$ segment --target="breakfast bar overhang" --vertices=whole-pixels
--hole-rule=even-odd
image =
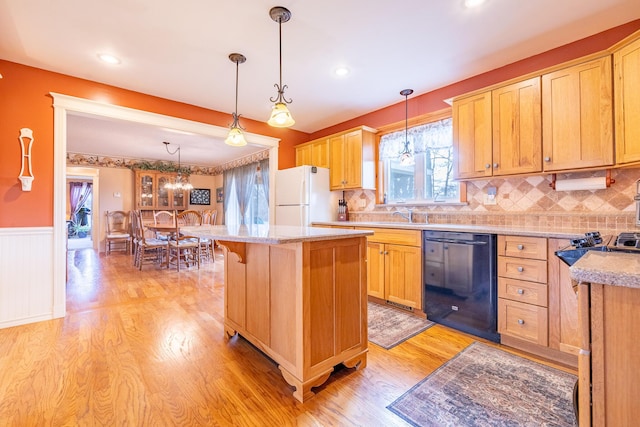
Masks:
[[[315,394],[310,389],[324,383],[338,364],[358,369],[366,367],[367,343],[366,237],[371,231],[305,227],[250,225],[237,227],[217,226],[181,227],[181,231],[192,235],[214,239],[224,250],[224,278],[225,282],[224,323],[227,336],[241,335],[276,362],[286,382],[295,388],[294,397],[303,402]]]

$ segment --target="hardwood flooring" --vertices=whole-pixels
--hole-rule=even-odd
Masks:
[[[223,329],[223,268],[221,252],[216,253],[216,262],[202,264],[201,270],[168,270],[145,264],[142,273],[133,267],[131,256],[115,253],[107,257],[99,256],[91,249],[68,251],[67,314],[65,318],[0,330],[0,426],[73,426],[77,425],[204,426],[401,426],[408,425],[385,407],[472,342],[484,340],[437,325],[390,350],[370,344],[367,368],[360,370],[338,368],[324,385],[316,389],[317,395],[303,404],[297,401],[274,363],[241,337],[225,340]]]

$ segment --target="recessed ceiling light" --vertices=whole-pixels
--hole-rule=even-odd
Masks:
[[[346,67],[337,67],[334,72],[338,76],[344,76],[350,73],[350,70]]]
[[[102,61],[111,64],[120,64],[121,60],[118,58],[110,54],[98,54],[98,58]]]
[[[465,0],[464,3],[465,7],[470,8],[476,7],[481,5],[481,4],[485,3],[486,0]]]

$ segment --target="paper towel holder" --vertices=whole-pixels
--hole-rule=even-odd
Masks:
[[[606,183],[606,187],[609,188],[612,184],[616,182],[615,179],[611,177],[611,171],[610,169],[606,169],[606,173],[605,177]],[[552,178],[551,182],[549,185],[552,189],[556,190],[556,185],[557,175],[558,174],[555,173],[551,174]]]

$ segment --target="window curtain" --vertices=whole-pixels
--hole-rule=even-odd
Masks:
[[[410,128],[407,133],[407,139],[409,142],[409,149],[414,153],[423,153],[434,148],[445,148],[451,146],[452,136],[452,118],[447,118],[438,121]],[[380,140],[380,159],[390,159],[397,158],[404,149],[405,139],[405,130],[403,130],[383,135]]]
[[[263,187],[264,189],[264,193],[268,201],[269,195],[269,160],[268,158],[260,161],[259,164],[262,182]]]
[[[70,182],[70,191],[69,195],[70,209],[70,219],[76,223],[76,217],[80,209],[84,204],[88,198],[92,191],[92,183],[84,182]]]
[[[236,221],[232,221],[231,217],[236,217],[235,212],[231,212],[231,204],[230,198],[232,194],[234,180],[236,169],[230,169],[223,172],[223,210],[224,214],[222,223],[225,224],[236,223]]]
[[[246,216],[250,205],[256,179],[257,163],[253,163],[236,168],[235,183],[235,190],[239,208],[239,213],[241,221],[240,224],[246,224]]]

